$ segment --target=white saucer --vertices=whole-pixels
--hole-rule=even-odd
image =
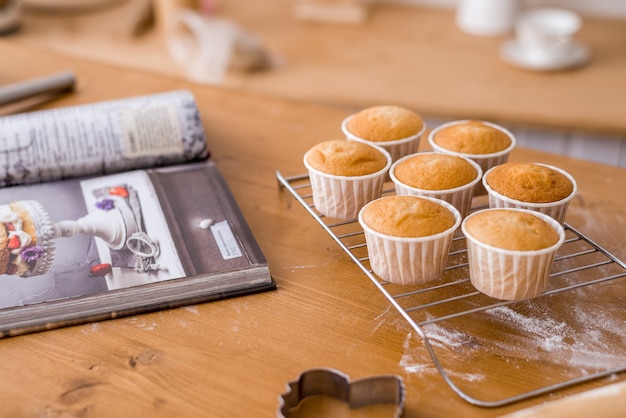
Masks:
[[[540,60],[532,59],[523,53],[522,49],[516,40],[512,39],[503,43],[500,50],[500,56],[506,62],[512,65],[526,69],[542,71],[551,71],[569,69],[581,66],[587,62],[590,58],[590,52],[584,45],[577,43],[573,44],[571,50],[567,55],[551,60]]]

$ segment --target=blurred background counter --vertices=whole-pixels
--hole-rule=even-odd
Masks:
[[[320,103],[356,109],[377,104],[389,103],[406,106],[422,114],[431,127],[446,120],[472,118],[488,120],[504,124],[518,135],[520,145],[609,164],[626,166],[626,88],[623,83],[626,72],[626,24],[623,17],[583,15],[583,26],[575,38],[591,50],[591,61],[579,68],[556,71],[533,71],[509,65],[499,55],[500,48],[511,35],[487,37],[469,35],[456,27],[454,7],[432,7],[384,2],[357,3],[353,0],[337,0],[337,13],[309,18],[296,8],[316,0],[268,0],[261,2],[238,0],[206,1],[174,0],[77,0],[73,2],[48,0],[24,0],[21,29],[4,38],[95,61],[218,85],[228,88],[301,101]],[[164,28],[180,8],[192,8],[206,18],[226,19],[256,40],[269,60],[269,68],[259,71],[230,70],[217,80],[206,81],[191,73],[191,67],[197,63],[182,64],[175,60],[168,45],[173,32]],[[200,45],[192,45],[189,61],[202,53]]]

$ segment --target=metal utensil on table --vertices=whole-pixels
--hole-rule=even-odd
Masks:
[[[76,82],[75,75],[72,71],[65,71],[59,73],[6,85],[0,86],[0,106],[16,102],[36,96],[46,94],[59,94],[73,90]]]

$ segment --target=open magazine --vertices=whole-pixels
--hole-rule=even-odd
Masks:
[[[275,288],[266,260],[218,169],[207,157],[204,134],[193,98],[187,91],[110,103],[0,118],[0,154],[8,161],[21,160],[20,164],[5,164],[4,187],[0,188],[0,333],[1,337],[253,293]],[[71,135],[82,141],[77,149],[59,148],[64,152],[83,156],[64,159],[54,158],[39,151],[71,142]],[[92,123],[91,137],[80,134]],[[102,152],[98,141],[106,142],[107,152]],[[151,167],[132,171],[128,167]],[[150,128],[141,128],[153,118]]]

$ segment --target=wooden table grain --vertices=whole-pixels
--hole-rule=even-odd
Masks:
[[[279,189],[275,176],[276,169],[287,175],[303,173],[302,156],[311,145],[323,140],[341,137],[340,122],[347,114],[347,109],[247,94],[192,84],[180,80],[64,57],[7,42],[0,42],[0,84],[70,69],[77,73],[77,91],[39,106],[58,107],[185,88],[196,94],[212,156],[227,180],[267,258],[278,287],[278,291],[72,327],[0,340],[0,415],[15,417],[109,417],[147,416],[154,417],[276,417],[279,396],[302,371],[317,367],[337,368],[355,379],[381,374],[401,375],[407,387],[406,417],[495,417],[624,380],[623,374],[497,409],[472,406],[455,395],[432,369],[422,342],[366,277],[293,198]],[[623,169],[517,148],[510,159],[548,162],[563,167],[577,178],[579,191],[569,210],[568,221],[624,260],[626,256],[623,240],[626,173]],[[619,404],[609,399],[601,405],[609,411]],[[364,416],[357,411],[344,411],[344,416]]]

